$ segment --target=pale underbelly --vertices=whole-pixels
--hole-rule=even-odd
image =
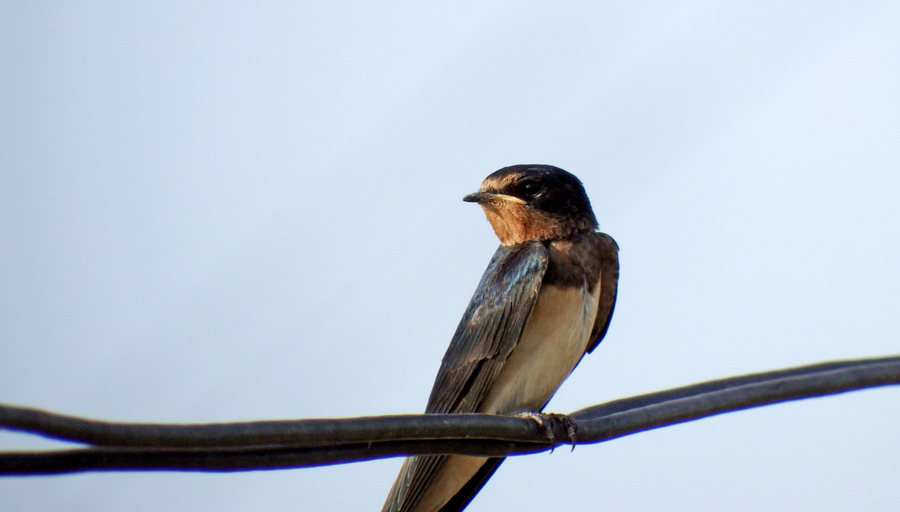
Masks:
[[[587,293],[585,288],[547,286],[542,289],[520,340],[503,366],[478,412],[494,414],[514,414],[525,411],[538,411],[549,401],[583,356],[596,315],[597,298]]]

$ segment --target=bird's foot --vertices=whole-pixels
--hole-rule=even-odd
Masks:
[[[523,412],[517,415],[520,417],[531,419],[544,429],[550,441],[551,447],[550,454],[555,448],[556,441],[553,431],[553,422],[560,422],[566,427],[567,435],[571,443],[572,447],[570,451],[574,451],[576,440],[577,426],[574,420],[570,417],[564,414],[533,412]]]

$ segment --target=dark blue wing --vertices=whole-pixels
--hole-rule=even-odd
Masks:
[[[538,240],[510,247],[500,246],[495,253],[478,286],[445,354],[426,409],[426,413],[466,413],[475,412],[485,397],[501,367],[518,342],[527,320],[537,300],[543,276],[548,266],[548,251]]]
[[[537,299],[549,259],[547,248],[538,240],[510,247],[501,246],[495,253],[478,286],[445,354],[426,409],[426,413],[469,413],[476,412],[510,353],[516,346]],[[447,460],[446,456],[418,456],[408,458],[403,467],[384,507],[384,511],[414,511]],[[504,459],[490,459],[467,487],[444,508],[461,511]]]

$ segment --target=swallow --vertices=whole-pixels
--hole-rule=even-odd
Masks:
[[[540,412],[585,355],[593,351],[606,334],[615,306],[619,268],[617,243],[608,235],[601,232],[582,184],[574,175],[550,165],[517,165],[500,169],[485,178],[478,192],[465,196],[462,200],[479,204],[501,243],[492,258],[462,318],[443,359],[426,408],[426,413],[481,413],[505,415]],[[505,458],[450,455],[407,457],[381,512],[451,512],[464,510]]]

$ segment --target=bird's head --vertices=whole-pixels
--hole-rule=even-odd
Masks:
[[[503,245],[514,245],[530,240],[554,240],[597,229],[597,223],[582,184],[575,176],[559,168],[548,165],[518,165],[503,168],[489,175],[483,182],[478,192],[465,196],[463,200],[480,204],[499,239]]]

